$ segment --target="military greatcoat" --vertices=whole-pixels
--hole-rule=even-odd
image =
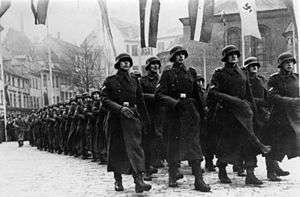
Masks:
[[[271,114],[269,123],[264,132],[264,143],[268,144],[272,146],[272,152],[270,156],[275,160],[282,161],[282,160],[286,154],[289,159],[300,155],[300,146],[299,148],[300,140],[300,126],[299,93],[299,75],[295,73],[287,74],[283,72],[279,72],[271,76],[269,80],[268,85],[270,89],[270,101],[272,105],[271,110]],[[293,99],[299,99],[295,104],[291,104]]]
[[[204,116],[203,109],[196,81],[191,70],[182,65],[174,63],[171,69],[165,70],[162,75],[156,90],[155,95],[159,103],[166,106],[165,127],[167,134],[167,139],[168,143],[167,148],[167,159],[169,163],[175,163],[182,160],[202,160],[203,156],[199,140],[200,129],[200,118],[199,113],[202,117]],[[180,95],[185,93],[186,99],[192,101],[192,106],[188,106],[191,117],[186,117],[186,114],[181,114],[180,110],[175,107],[180,101]],[[193,117],[196,117],[196,121],[194,121]]]
[[[106,79],[101,94],[101,98],[104,108],[108,110],[107,120],[108,150],[108,171],[112,171],[124,174],[131,174],[133,169],[135,173],[142,172],[145,170],[144,152],[141,145],[142,139],[142,125],[141,121],[149,120],[140,85],[138,81],[134,76],[120,70],[119,70],[116,75],[111,76]],[[131,119],[124,117],[121,113],[121,109],[125,101],[130,109],[134,112],[135,118]]]
[[[256,167],[256,159],[255,157],[257,150],[251,143],[247,133],[247,129],[243,125],[244,123],[239,120],[232,110],[232,106],[215,95],[210,92],[208,96],[207,104],[211,112],[210,116],[209,125],[213,125],[213,129],[209,129],[213,134],[215,138],[217,159],[222,162],[235,164],[241,155],[242,154],[247,158],[245,158],[247,165],[252,167]],[[253,104],[253,98],[250,89],[249,82],[245,73],[236,65],[233,66],[226,63],[223,67],[216,70],[212,76],[211,83],[216,91],[222,93],[235,97]]]

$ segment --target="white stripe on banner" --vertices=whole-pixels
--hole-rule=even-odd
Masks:
[[[203,17],[204,9],[203,11],[204,5],[204,1],[206,0],[199,0],[198,3],[197,15],[196,20],[195,30],[194,39],[196,41],[200,41],[201,32],[202,28]]]
[[[150,20],[151,8],[152,4],[152,0],[147,0],[145,11],[145,21],[144,25],[145,24],[144,28],[145,42],[146,47],[150,46],[149,45],[149,34]]]

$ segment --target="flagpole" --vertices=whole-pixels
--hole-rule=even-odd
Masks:
[[[6,105],[5,88],[4,71],[4,66],[3,62],[2,49],[1,32],[0,33],[0,48],[1,46],[0,55],[1,72],[1,77],[3,82],[2,85],[1,90],[2,88],[3,94],[3,106],[4,122],[4,129],[5,139],[6,143],[8,141],[7,130],[6,128],[7,124],[7,116]]]
[[[50,43],[49,26],[49,17],[47,20],[47,26],[46,24],[47,30],[47,38],[49,43],[47,44],[48,54],[48,58],[49,74],[50,82],[49,95],[50,99],[48,99],[49,101],[49,105],[50,105],[54,104],[53,95],[53,87],[54,89],[53,85],[52,72],[52,67],[51,54]]]
[[[240,66],[242,67],[244,63],[245,57],[245,42],[244,31],[241,23],[241,40],[242,54],[241,52],[242,56],[242,62]]]
[[[299,59],[297,58],[296,43],[296,33],[295,35],[296,32],[295,31],[296,27],[295,29],[296,21],[294,21],[292,34],[293,44],[293,57],[294,55],[295,59]],[[299,73],[299,66],[296,66],[296,72]]]
[[[206,69],[207,64],[206,63],[206,47],[204,47],[203,50],[203,72],[204,84],[203,84],[206,89],[207,80],[206,73],[207,72]]]

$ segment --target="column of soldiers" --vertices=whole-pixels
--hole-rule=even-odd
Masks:
[[[188,161],[194,177],[194,186],[197,191],[208,192],[212,189],[203,179],[203,170],[200,165],[205,157],[205,170],[209,172],[218,170],[218,176],[221,183],[228,184],[232,182],[228,176],[226,168],[228,164],[234,165],[234,171],[240,176],[246,176],[245,184],[256,185],[264,184],[255,175],[254,170],[257,166],[257,155],[262,154],[266,159],[267,178],[271,181],[280,181],[280,176],[286,176],[290,173],[281,169],[278,165],[287,154],[288,159],[300,156],[299,144],[300,140],[299,125],[300,120],[299,81],[299,75],[293,72],[297,60],[289,53],[280,54],[278,58],[278,66],[279,72],[274,74],[267,80],[259,74],[260,64],[256,57],[249,57],[239,66],[240,51],[233,45],[227,45],[222,52],[222,58],[223,66],[215,71],[208,86],[204,89],[204,79],[197,74],[196,70],[184,64],[184,60],[188,57],[188,52],[183,48],[179,46],[174,47],[170,52],[172,67],[159,74],[161,63],[157,57],[151,57],[146,62],[146,75],[141,77],[129,72],[134,62],[129,55],[123,53],[117,56],[115,66],[116,74],[108,77],[105,81],[101,90],[90,93],[79,94],[69,102],[45,107],[34,113],[29,117],[31,136],[31,144],[42,150],[66,154],[85,159],[91,157],[93,161],[98,161],[102,164],[107,162],[107,170],[113,172],[115,181],[114,185],[115,191],[123,191],[122,174],[129,174],[133,176],[136,193],[151,190],[151,185],[143,181],[151,181],[158,169],[166,160],[168,167],[168,187],[178,187],[177,181],[183,178],[180,168],[181,161]],[[215,156],[216,164],[212,163]]]

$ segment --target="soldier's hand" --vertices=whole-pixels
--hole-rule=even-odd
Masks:
[[[122,115],[123,115],[128,118],[134,118],[134,112],[130,109],[127,107],[122,107],[120,111]]]

